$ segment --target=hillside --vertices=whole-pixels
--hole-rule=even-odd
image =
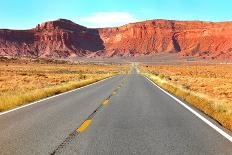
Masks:
[[[157,20],[153,20],[128,24],[120,27],[95,29],[91,29],[77,24],[69,20],[64,19],[60,19],[55,21],[50,21],[37,25],[36,27],[29,30],[12,30],[4,29],[0,30],[0,55],[7,56],[19,56],[47,58],[87,57],[112,57],[116,56],[123,57],[130,57],[160,53],[177,53],[179,57],[184,57],[191,56],[205,59],[228,60],[232,60],[232,22],[220,22],[216,23],[212,22],[192,21]]]

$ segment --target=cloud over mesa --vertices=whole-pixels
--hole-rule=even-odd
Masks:
[[[97,12],[93,14],[92,14],[89,16],[83,17],[79,17],[79,19],[77,19],[79,23],[84,25],[88,27],[110,27],[119,26],[130,23],[131,22],[135,22],[136,20],[136,18],[132,15],[126,12]]]

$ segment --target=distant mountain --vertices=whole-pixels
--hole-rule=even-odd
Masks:
[[[176,53],[181,57],[193,56],[198,58],[224,60],[232,60],[232,22],[216,22],[188,21],[160,20],[153,20],[128,24],[120,27],[108,28],[99,28],[93,29],[84,27],[66,19],[61,19],[54,21],[50,21],[37,25],[36,28],[25,30],[16,30],[0,29],[0,55],[9,56],[19,56],[49,58],[63,58],[79,56],[80,57],[114,57],[112,56],[130,57],[160,53]]]

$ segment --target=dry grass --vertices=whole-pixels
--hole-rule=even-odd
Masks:
[[[190,103],[210,116],[216,120],[224,126],[232,131],[232,65],[207,65],[194,64],[190,65],[140,65],[140,69],[142,73],[143,73],[159,85],[170,92],[180,97],[184,100]]]
[[[57,94],[80,87],[100,80],[114,75],[119,74],[127,73],[129,68],[128,65],[120,65],[100,64],[102,65],[94,64],[56,64],[52,63],[48,64],[34,63],[0,62],[0,111],[3,111],[14,108],[21,105],[40,99]]]

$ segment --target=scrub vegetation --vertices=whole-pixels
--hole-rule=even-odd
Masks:
[[[24,104],[44,98],[50,96],[54,95],[70,90],[84,86],[114,75],[119,74],[126,74],[129,69],[129,65],[114,64],[110,64],[76,63],[78,64],[63,62],[58,63],[56,62],[43,62],[20,61],[14,60],[16,61],[0,61],[0,111],[8,110]]]

